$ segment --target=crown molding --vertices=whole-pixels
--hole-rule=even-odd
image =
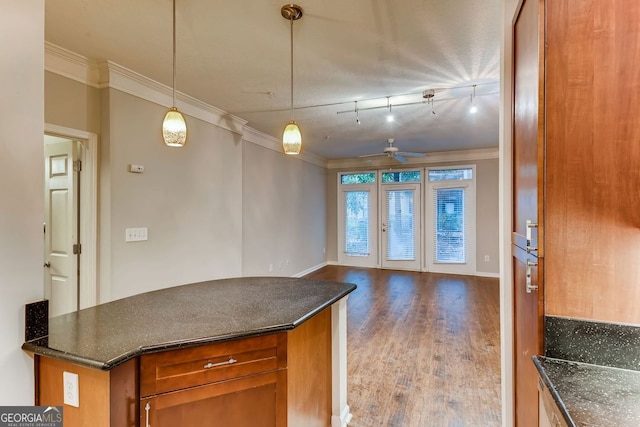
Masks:
[[[62,76],[95,88],[112,88],[165,107],[170,108],[173,103],[173,89],[112,61],[99,62],[90,60],[83,56],[53,44],[45,41],[45,70]],[[194,117],[242,136],[244,140],[284,154],[281,143],[278,139],[247,126],[247,121],[189,95],[176,91],[176,106],[184,114]],[[308,152],[303,152],[294,158],[325,168],[327,164],[326,159]]]
[[[327,169],[367,168],[386,167],[403,167],[401,168],[439,163],[493,159],[499,158],[499,152],[498,148],[489,148],[485,149],[463,150],[428,153],[427,157],[419,158],[414,157],[408,158],[406,163],[402,163],[385,157],[368,161],[361,158],[356,158],[327,160],[326,165]]]
[[[45,41],[45,70],[62,76],[90,86],[98,88],[100,81],[100,75],[99,64],[95,61],[90,60],[83,56],[71,51]]]
[[[247,126],[244,129],[243,140],[244,140],[268,149],[284,154],[281,141],[273,136],[267,134]],[[325,168],[327,168],[327,160],[321,157],[311,153],[302,151],[299,155],[293,156],[287,156],[305,161],[312,164]]]
[[[83,56],[45,41],[45,70],[96,88],[112,88],[168,108],[172,107],[173,99],[173,89],[111,61],[96,62],[88,59]],[[238,134],[242,135],[247,121],[181,92],[176,92],[176,105],[183,113]]]
[[[100,87],[109,87],[169,108],[173,106],[173,90],[169,87],[146,77],[111,61],[105,61],[100,64],[101,78]],[[247,121],[183,93],[176,91],[176,107],[183,113],[238,134],[242,135]]]

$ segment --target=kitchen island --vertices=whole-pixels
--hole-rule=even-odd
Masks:
[[[34,354],[36,405],[63,405],[65,398],[72,402],[64,405],[64,426],[148,426],[181,425],[186,427],[198,420],[197,425],[304,426],[344,426],[350,418],[346,397],[346,296],[356,288],[351,284],[305,279],[264,277],[226,279],[179,286],[137,295],[49,319],[48,336],[24,343],[23,349]],[[62,372],[78,375],[80,404],[76,407],[67,392]]]

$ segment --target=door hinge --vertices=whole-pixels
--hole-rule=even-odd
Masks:
[[[74,255],[81,254],[81,244],[74,244],[73,247],[73,253]]]
[[[77,172],[82,170],[82,165],[81,160],[75,160],[77,161],[73,161],[73,170]]]

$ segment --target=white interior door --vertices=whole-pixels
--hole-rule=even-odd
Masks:
[[[77,175],[74,171],[74,162],[77,158],[77,143],[71,140],[46,136],[45,141],[45,263],[44,269],[45,289],[45,298],[49,298],[50,304],[49,312],[51,316],[63,314],[77,310],[78,306],[78,257],[74,253],[74,245],[77,241],[78,208],[77,187]]]
[[[421,217],[420,184],[391,184],[382,186],[384,199],[381,229],[382,247],[382,267],[412,270],[421,270],[421,246],[420,242],[421,232]]]

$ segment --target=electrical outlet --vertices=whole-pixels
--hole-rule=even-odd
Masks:
[[[63,371],[63,386],[64,404],[75,407],[79,407],[79,383],[78,374]]]
[[[489,262],[490,258],[489,255],[485,255],[484,257],[484,261],[487,262]]]
[[[270,271],[268,272],[273,272],[273,264],[269,264],[268,270]]]

